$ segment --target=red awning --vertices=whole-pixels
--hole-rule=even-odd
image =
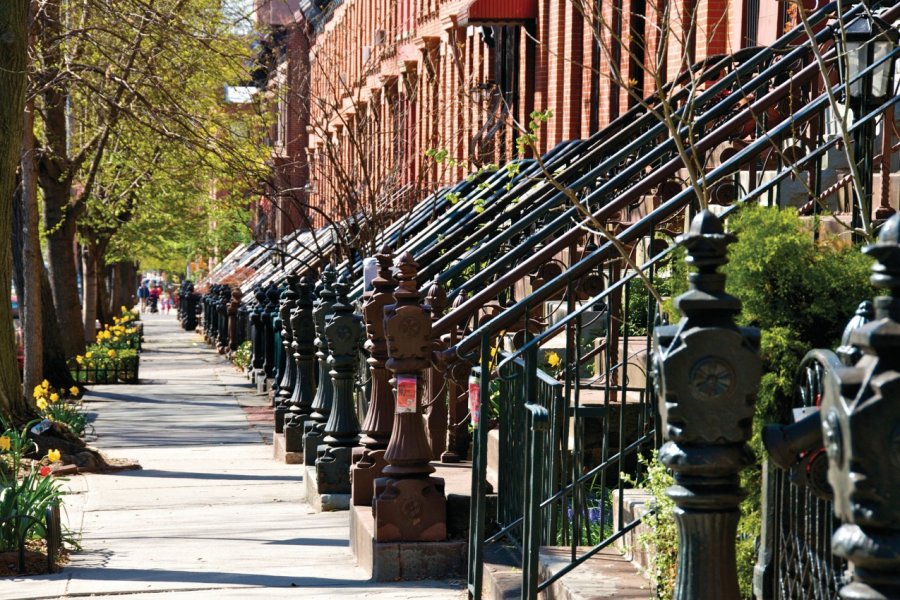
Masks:
[[[494,24],[505,23],[516,23],[537,18],[537,0],[474,0],[460,13],[459,24],[464,25]]]

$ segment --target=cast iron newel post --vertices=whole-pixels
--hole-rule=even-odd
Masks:
[[[202,295],[202,328],[204,340],[209,344],[213,342],[211,336],[214,326],[213,321],[211,317],[212,313],[212,308],[216,292],[218,288],[218,284],[212,284],[207,292]]]
[[[429,442],[434,460],[440,460],[446,448],[448,425],[448,392],[443,370],[437,366],[431,365],[427,371],[428,409],[426,415],[426,423]],[[430,286],[425,299],[426,306],[430,307],[432,324],[438,321],[444,314],[447,303],[446,292],[440,283],[435,282]],[[441,350],[441,345],[439,340],[433,340],[433,350]]]
[[[429,464],[432,454],[428,442],[422,410],[422,400],[424,372],[429,367],[433,345],[429,310],[421,304],[416,282],[417,265],[410,253],[406,252],[398,258],[396,279],[398,283],[394,296],[395,303],[386,307],[384,312],[385,330],[389,355],[386,366],[393,375],[392,383],[395,396],[395,413],[393,427],[385,458],[388,464],[384,469],[385,477],[376,480],[373,504],[376,541],[437,541],[446,539],[446,502],[442,479],[429,476],[435,469]]]
[[[252,331],[252,364],[254,381],[259,377],[264,377],[265,355],[265,327],[263,323],[263,317],[266,300],[264,290],[259,286],[255,286],[253,291],[256,302],[256,307],[251,311],[250,320]]]
[[[231,358],[242,342],[239,321],[239,312],[241,305],[243,294],[239,287],[235,287],[231,293],[231,298],[228,304],[227,310],[228,326],[228,356]]]
[[[389,441],[394,418],[394,413],[391,382],[385,363],[388,358],[384,327],[384,308],[394,300],[392,295],[397,283],[391,273],[392,255],[389,247],[384,247],[376,256],[378,267],[377,275],[372,282],[373,288],[363,294],[362,310],[367,337],[364,347],[369,353],[368,363],[371,375],[369,407],[362,428],[361,447],[354,450],[354,463],[351,469],[352,501],[354,505],[371,505],[374,492],[374,482],[377,477],[381,477],[385,466],[384,453]]]
[[[273,340],[274,372],[272,376],[273,379],[270,397],[273,407],[277,400],[280,387],[284,377],[285,367],[285,354],[282,342],[283,324],[281,312],[281,305],[285,299],[284,297],[285,289],[279,285],[275,284],[276,288],[276,297],[274,307],[270,314],[272,322]]]
[[[275,377],[277,366],[276,362],[275,343],[275,335],[274,320],[277,316],[279,294],[277,286],[272,282],[265,291],[265,304],[263,308],[262,320],[265,331],[265,360],[264,364],[265,376],[271,379]]]
[[[900,600],[900,215],[894,215],[883,225],[877,243],[864,248],[864,252],[876,258],[871,281],[876,287],[888,289],[888,295],[875,298],[875,319],[850,333],[850,343],[862,352],[856,365],[838,371],[839,386],[826,389],[821,409],[823,437],[829,461],[828,479],[834,491],[834,512],[844,522],[832,536],[833,552],[852,563],[851,583],[840,590],[840,597],[846,600]]]
[[[334,388],[332,411],[324,428],[323,444],[317,448],[316,473],[319,493],[347,494],[351,493],[350,468],[353,447],[358,443],[360,426],[355,411],[355,380],[356,368],[359,361],[359,345],[363,330],[362,318],[355,314],[348,298],[349,282],[343,277],[335,286],[336,300],[333,306],[334,310],[325,327],[330,355],[327,362],[331,367],[329,372]]]
[[[296,302],[297,295],[295,291],[298,277],[294,275],[286,277],[287,283],[285,290],[281,293],[279,311],[281,330],[281,339],[282,351],[284,358],[281,378],[278,383],[278,391],[274,398],[275,407],[274,412],[276,434],[284,432],[284,419],[295,382],[295,371],[291,348],[292,336],[290,316]]]
[[[698,269],[690,275],[690,290],[677,298],[676,305],[684,316],[679,323],[654,329],[654,367],[662,429],[667,442],[660,448],[659,459],[674,472],[675,483],[666,493],[676,504],[675,516],[679,534],[678,570],[674,598],[678,600],[739,600],[735,547],[740,502],[745,495],[739,484],[739,472],[755,461],[747,442],[751,435],[752,417],[761,374],[761,361],[758,355],[759,329],[736,327],[734,318],[741,310],[741,301],[725,292],[725,276],[716,270],[726,262],[726,248],[736,237],[725,233],[718,217],[706,210],[693,219],[689,232],[678,240],[688,251],[687,263]]]
[[[185,309],[186,303],[186,291],[189,280],[184,279],[179,286],[179,291],[177,303],[177,310],[176,314],[179,321],[183,326],[186,313]]]
[[[320,282],[321,287],[313,311],[316,335],[315,342],[317,349],[316,355],[318,362],[318,388],[311,408],[312,412],[305,426],[303,442],[304,460],[305,466],[314,466],[317,455],[317,449],[322,440],[324,426],[328,419],[332,407],[333,397],[333,387],[327,363],[328,353],[328,342],[325,330],[327,318],[333,311],[335,296],[332,286],[336,281],[337,277],[336,271],[332,264],[327,264],[323,271]]]
[[[231,291],[230,285],[221,285],[217,307],[218,318],[217,323],[216,348],[219,354],[225,354],[228,348],[228,308]]]
[[[466,415],[466,406],[468,399],[468,387],[457,383],[461,381],[466,381],[473,365],[463,361],[458,361],[448,365],[447,377],[445,377],[448,387],[447,401],[448,405],[448,418],[446,448],[440,458],[442,463],[459,463],[467,454],[467,436],[462,422]],[[442,339],[448,343],[447,347],[455,345],[464,336],[465,332],[463,325],[457,325]],[[466,293],[460,293],[453,301],[453,310],[459,308],[467,298]]]
[[[194,291],[194,286],[192,282],[188,282],[186,289],[185,306],[184,329],[188,331],[194,331],[197,327],[197,308],[198,296]]]
[[[297,285],[297,297],[294,310],[291,315],[290,322],[292,330],[292,356],[296,366],[295,382],[284,420],[285,448],[286,452],[303,452],[303,425],[312,412],[312,405],[315,394],[315,327],[313,317],[314,298],[312,292],[314,285],[313,275],[309,275]]]

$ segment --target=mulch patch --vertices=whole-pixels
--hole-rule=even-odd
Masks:
[[[4,552],[0,553],[0,577],[17,577],[33,575],[42,575],[51,572],[48,568],[46,550],[46,542],[42,540],[30,540],[26,542],[25,559],[25,572],[19,572],[19,556],[18,551]],[[68,553],[62,549],[52,572],[58,572],[68,560]]]

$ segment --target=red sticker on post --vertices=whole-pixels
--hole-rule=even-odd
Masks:
[[[417,378],[413,376],[397,376],[396,414],[409,413],[416,413],[416,408]]]
[[[471,423],[474,428],[479,427],[481,413],[480,398],[480,379],[471,375],[468,382],[468,400],[471,417]]]

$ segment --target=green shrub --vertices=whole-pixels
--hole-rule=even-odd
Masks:
[[[243,370],[249,366],[252,356],[252,342],[248,340],[243,342],[237,349],[234,354],[233,361],[236,366]]]
[[[741,324],[758,326],[764,331],[779,327],[789,328],[798,341],[808,344],[809,348],[826,348],[835,344],[860,301],[871,298],[874,291],[868,280],[871,261],[855,247],[835,248],[825,244],[816,244],[795,210],[747,206],[729,221],[729,226],[740,238],[729,250],[729,264],[723,269],[728,277],[728,291],[743,301]]]
[[[637,535],[637,541],[649,551],[651,558],[650,566],[646,574],[655,588],[657,598],[661,600],[672,599],[677,572],[678,532],[674,518],[675,502],[665,494],[667,488],[674,484],[674,478],[668,470],[658,459],[658,453],[655,449],[650,457],[639,456],[638,460],[644,467],[645,478],[640,481],[636,481],[626,474],[622,474],[624,480],[651,493],[653,499],[651,512],[644,516],[643,521],[648,527],[647,532]]]

